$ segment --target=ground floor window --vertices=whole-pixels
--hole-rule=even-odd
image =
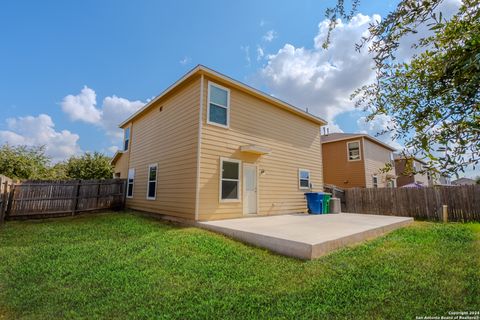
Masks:
[[[310,171],[305,169],[299,169],[298,178],[299,176],[299,188],[302,189],[309,189],[310,187]]]
[[[134,168],[130,168],[128,171],[127,188],[126,198],[132,198],[133,196],[134,178],[135,174],[135,170]]]
[[[227,159],[221,158],[220,165],[221,168],[220,173],[220,201],[235,201],[240,199],[240,167],[241,161],[232,159]]]
[[[147,199],[152,200],[156,199],[156,193],[157,173],[157,164],[150,164],[148,168],[148,175],[147,194]]]
[[[377,176],[373,176],[372,179],[373,188],[378,188],[378,178]]]

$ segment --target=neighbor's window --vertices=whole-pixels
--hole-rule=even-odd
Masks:
[[[134,168],[130,168],[128,171],[127,188],[127,192],[126,197],[128,198],[132,198],[133,196],[134,178],[135,174],[135,170]]]
[[[310,174],[309,170],[303,169],[299,169],[299,188],[302,189],[306,189],[310,188]]]
[[[147,199],[153,200],[156,198],[156,194],[157,174],[157,164],[150,164],[148,168],[148,176],[147,195]]]
[[[348,153],[348,159],[349,161],[360,160],[360,143],[359,141],[355,141],[353,142],[349,142],[347,143]]]
[[[378,178],[377,176],[373,176],[372,179],[373,188],[378,188]]]
[[[209,95],[208,114],[208,123],[218,125],[225,127],[229,127],[229,90],[220,86],[210,83],[208,97]]]
[[[395,188],[395,181],[393,180],[388,180],[387,183],[387,187],[390,188]]]
[[[128,127],[124,129],[124,151],[127,151],[129,147],[130,135],[130,127]]]
[[[222,201],[229,200],[239,200],[240,196],[239,191],[240,161],[236,160],[228,159],[221,159],[221,184],[220,188],[221,198]]]

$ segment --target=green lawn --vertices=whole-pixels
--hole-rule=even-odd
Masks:
[[[242,244],[210,232],[189,227],[184,228],[128,214],[114,213],[44,221],[8,222],[0,231],[0,319],[105,318],[111,319],[184,318],[208,319],[297,318],[413,319],[421,315],[446,315],[448,311],[480,310],[480,224],[447,224],[416,222],[413,226],[396,231],[384,237],[350,248],[343,249],[315,261],[306,262],[272,254],[267,251]]]

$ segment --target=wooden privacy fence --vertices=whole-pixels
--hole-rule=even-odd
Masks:
[[[80,212],[93,211],[105,209],[121,210],[124,206],[125,192],[125,179],[110,179],[108,180],[77,180],[55,181],[24,181],[14,185],[8,200],[7,209],[5,212],[6,219],[39,218],[55,216],[74,215]]]
[[[448,205],[448,221],[480,221],[480,185],[471,185],[469,186],[439,186],[423,188],[373,188],[363,189],[357,188],[349,189],[345,189],[345,212],[386,215],[407,216],[427,220],[433,220],[438,221],[442,219],[442,209],[443,205]]]

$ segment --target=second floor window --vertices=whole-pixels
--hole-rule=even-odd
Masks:
[[[124,151],[127,151],[129,147],[130,135],[130,127],[126,127],[128,128],[125,128],[124,133]]]
[[[213,124],[224,127],[228,128],[229,124],[229,90],[220,86],[211,83],[209,84],[208,101],[208,110],[207,121],[209,124]]]
[[[360,160],[360,143],[359,141],[355,141],[353,142],[349,142],[347,143],[348,155],[348,160],[351,161]]]

